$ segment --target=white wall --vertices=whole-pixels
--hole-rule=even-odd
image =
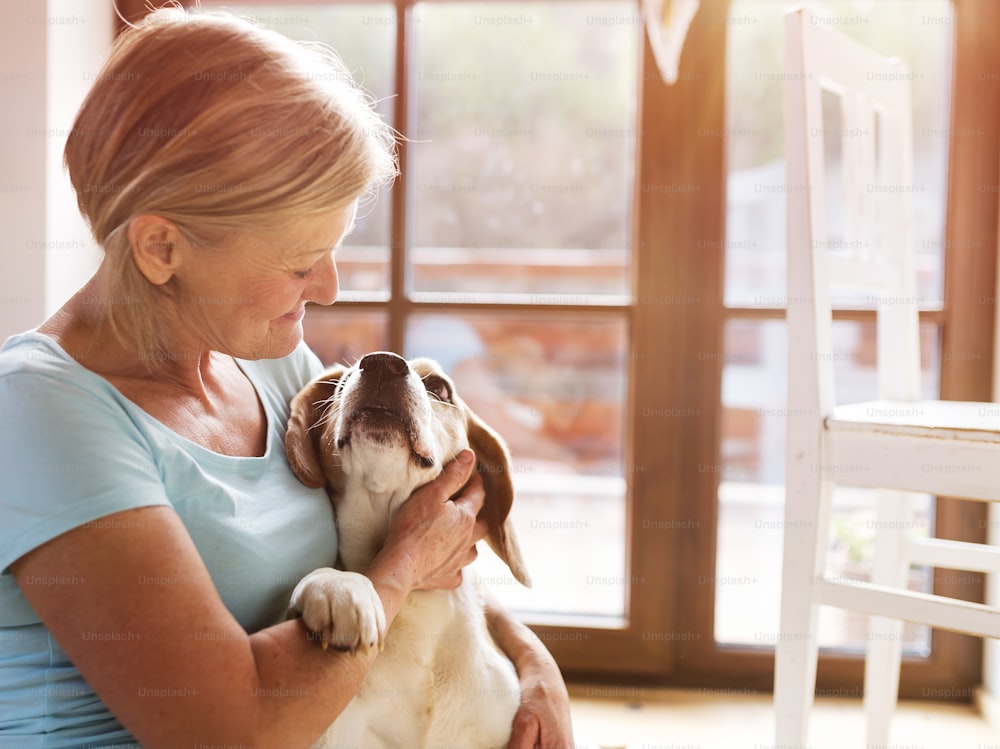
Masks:
[[[0,338],[36,326],[63,303],[95,269],[100,254],[80,216],[60,157],[76,111],[108,52],[114,22],[108,0],[49,0],[45,3],[6,4],[0,14],[0,224],[4,229],[0,247]]]
[[[47,120],[52,136],[47,138],[46,268],[46,316],[55,311],[95,271],[101,255],[76,207],[76,199],[62,163],[62,153],[69,130],[85,95],[95,80],[107,56],[113,33],[113,15],[108,0],[48,0],[49,15],[86,19],[84,23],[55,25],[50,28],[47,55]]]

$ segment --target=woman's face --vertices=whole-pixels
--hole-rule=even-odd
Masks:
[[[328,306],[335,301],[340,286],[333,253],[353,227],[356,202],[344,208],[298,220],[283,231],[242,235],[223,248],[191,249],[175,273],[177,310],[182,338],[196,337],[198,348],[214,350],[244,359],[277,358],[290,354],[303,338],[302,321],[307,301]]]

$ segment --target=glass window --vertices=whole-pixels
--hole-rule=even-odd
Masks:
[[[516,294],[529,303],[593,303],[595,295],[628,295],[636,99],[637,29],[635,8],[620,2],[516,3],[457,3],[422,3],[414,7],[415,67],[412,84],[414,119],[408,173],[411,180],[413,233],[411,277],[412,291],[455,294]]]
[[[725,345],[727,356],[723,373],[723,429],[719,465],[699,466],[699,470],[717,472],[720,480],[715,626],[716,640],[729,644],[773,645],[778,631],[784,503],[787,362],[787,343],[784,321],[732,320],[726,327]],[[836,487],[829,553],[830,576],[863,579],[870,573],[871,543],[878,522],[874,514],[874,491]],[[843,321],[833,325],[837,402],[856,402],[875,398],[877,388],[874,353],[875,329],[873,324]],[[859,648],[865,644],[865,616],[839,610],[822,615],[819,639],[823,646]],[[921,325],[924,397],[936,397],[939,363],[937,326]],[[929,646],[929,631],[915,627],[904,632],[908,649],[924,653]],[[932,534],[933,502],[927,495],[914,495],[920,507],[920,531]],[[920,569],[913,572],[912,587],[929,591],[930,574]]]
[[[729,173],[727,184],[726,304],[735,307],[785,307],[785,169],[783,153],[783,85],[784,15],[789,5],[769,0],[733,0],[728,39],[727,108],[729,123],[725,133]],[[950,104],[951,42],[953,15],[951,0],[914,0],[859,3],[854,0],[827,0],[815,4],[833,26],[887,56],[901,56],[909,65],[912,77],[914,168],[913,196],[919,296],[927,306],[940,306],[942,299],[942,274]],[[827,111],[826,142],[836,150],[836,140],[845,135],[836,111]]]

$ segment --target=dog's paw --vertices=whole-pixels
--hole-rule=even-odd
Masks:
[[[337,650],[354,653],[359,649],[366,653],[373,648],[382,649],[386,628],[385,616],[381,601],[369,579],[361,574],[322,567],[310,573],[299,582],[292,594],[289,611],[293,615],[300,615],[310,633],[321,639],[323,648],[332,647]]]

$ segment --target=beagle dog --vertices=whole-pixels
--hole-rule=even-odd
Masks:
[[[289,615],[301,615],[307,628],[327,645],[346,651],[379,647],[381,651],[355,697],[313,749],[417,749],[429,747],[462,747],[466,749],[495,749],[508,746],[513,718],[519,704],[519,683],[513,666],[491,639],[474,577],[467,572],[458,590],[413,591],[387,632],[381,602],[364,572],[383,544],[393,514],[418,487],[438,476],[444,465],[466,447],[473,448],[486,493],[482,515],[488,523],[488,543],[522,584],[531,586],[509,516],[513,496],[509,454],[503,441],[468,408],[436,361],[424,358],[408,361],[390,352],[369,353],[351,367],[335,366],[306,386],[292,401],[286,439],[287,456],[294,471],[305,485],[327,488],[335,507],[341,569],[325,568],[312,571],[294,588]]]

